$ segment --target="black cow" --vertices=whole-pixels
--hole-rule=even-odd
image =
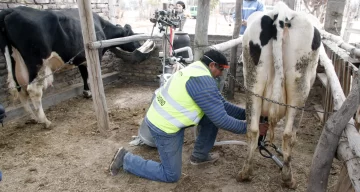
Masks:
[[[82,64],[86,61],[85,56],[82,33],[78,10],[76,9],[68,9],[59,11],[43,10],[38,10],[26,7],[19,7],[11,9],[7,9],[0,12],[0,26],[1,30],[0,37],[0,48],[4,54],[7,62],[9,88],[18,87],[11,91],[15,97],[19,96],[20,99],[25,108],[37,122],[44,123],[48,128],[51,123],[46,117],[43,110],[41,101],[43,90],[53,83],[53,79],[52,72],[60,67],[70,60],[74,60],[70,63],[78,67],[84,82],[84,94],[90,93],[87,81],[88,77],[87,66]],[[98,15],[94,13],[93,16],[97,40],[103,40],[122,37],[129,36],[134,34],[130,25],[120,26],[116,26],[103,19]],[[132,42],[118,46],[123,50],[132,52],[141,46],[139,42]],[[28,102],[30,96],[36,111],[35,114],[31,109]],[[99,49],[100,59],[104,53],[107,49]]]

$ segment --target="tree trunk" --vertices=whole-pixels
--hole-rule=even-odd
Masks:
[[[241,25],[242,11],[242,4],[243,0],[236,0],[235,13],[236,15],[234,28],[233,35],[233,39],[235,39],[239,37],[240,29]],[[238,45],[231,48],[230,61],[230,74],[234,77],[236,78],[237,58],[237,55]],[[229,79],[229,89],[227,93],[227,99],[233,99],[234,97],[235,82],[234,79],[230,78]],[[223,77],[225,75],[226,78],[227,74],[224,74],[223,73]]]
[[[286,3],[290,9],[295,10],[296,0],[284,0],[284,3]]]
[[[205,49],[203,48],[207,47],[208,43],[208,27],[210,11],[210,1],[208,0],[198,0],[197,11],[198,15],[197,16],[195,32],[194,45],[195,52],[194,57],[194,61],[196,61],[200,59],[203,54]]]
[[[325,18],[325,22],[324,27],[325,31],[326,31],[330,33],[335,34],[340,36],[341,29],[342,25],[342,21],[346,0],[328,0]]]

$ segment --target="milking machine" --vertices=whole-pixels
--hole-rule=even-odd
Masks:
[[[281,156],[283,156],[282,150],[274,144],[269,142],[269,141],[264,140],[266,139],[266,134],[264,135],[260,135],[258,139],[258,146],[259,152],[262,156],[266,158],[270,158],[278,165],[280,169],[283,167],[283,163],[277,156],[270,152],[270,150],[266,148],[269,147],[270,147],[274,149],[276,153],[277,153]],[[261,117],[260,119],[260,123],[268,123],[268,121],[267,117]]]
[[[162,45],[163,51],[159,52],[159,59],[162,65],[162,70],[160,75],[158,75],[159,79],[159,85],[160,87],[166,83],[171,77],[175,72],[183,68],[188,64],[193,63],[193,55],[192,50],[190,46],[190,38],[188,34],[183,32],[175,32],[176,28],[180,27],[181,18],[178,14],[176,10],[172,10],[168,11],[165,10],[155,11],[154,17],[149,20],[154,24],[151,36],[152,35],[156,26],[159,30],[159,32],[163,34]],[[133,136],[133,140],[128,144],[133,145],[140,145],[145,144],[152,147],[156,147],[152,136],[147,125],[143,119],[138,132],[138,136]],[[160,90],[158,88],[153,95],[151,101],[153,100],[156,94]]]

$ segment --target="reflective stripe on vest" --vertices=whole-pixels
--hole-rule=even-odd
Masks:
[[[163,87],[161,87],[148,111],[147,116],[148,120],[157,127],[167,133],[174,133],[178,131],[182,128],[190,126],[195,125],[199,122],[203,115],[202,111],[188,94],[185,85],[187,81],[190,77],[201,76],[211,76],[210,72],[205,65],[200,62],[196,62],[181,70],[174,74]],[[169,94],[169,90],[172,85],[172,91],[173,97]],[[172,81],[177,78],[176,82]],[[174,90],[174,86],[176,86],[176,90]]]

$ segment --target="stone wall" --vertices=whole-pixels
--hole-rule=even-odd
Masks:
[[[126,81],[130,81],[138,83],[153,84],[158,84],[159,80],[157,76],[161,74],[162,68],[161,62],[158,57],[159,50],[162,50],[161,41],[157,41],[157,50],[154,51],[149,60],[146,61],[139,64],[121,63],[120,78]],[[233,38],[230,36],[208,35],[209,45],[213,45],[221,43],[227,41],[231,40]],[[242,70],[242,66],[237,66],[237,80],[243,83]],[[230,50],[223,52],[228,59],[230,63]],[[190,34],[191,45],[193,45],[194,45],[194,35]],[[238,57],[241,53],[241,50],[238,48]],[[240,90],[239,87],[236,87],[236,91]],[[194,47],[192,46],[193,51]]]

